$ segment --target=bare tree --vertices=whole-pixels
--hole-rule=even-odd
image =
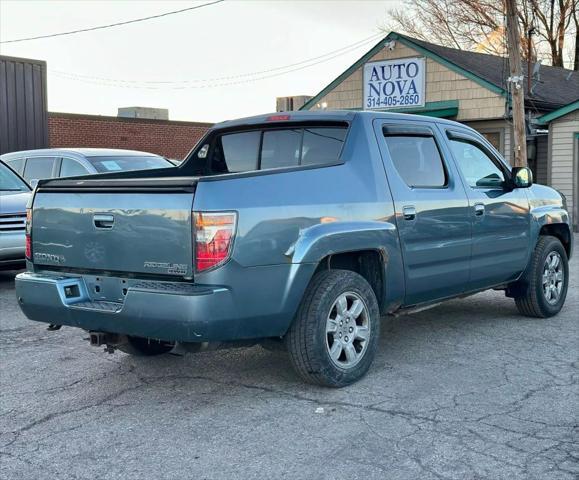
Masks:
[[[505,28],[505,10],[504,1],[490,0],[408,0],[404,8],[390,10],[391,21],[390,28],[424,40],[461,49],[474,50],[495,54],[504,55],[506,51]],[[535,37],[535,55],[556,66],[563,66],[565,41],[577,27],[577,8],[579,0],[517,0],[518,5],[519,29],[521,33],[521,44],[523,57],[528,56],[527,39],[530,31]]]

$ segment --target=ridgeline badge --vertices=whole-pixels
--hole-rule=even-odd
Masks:
[[[161,262],[145,261],[143,267],[149,269],[154,269],[163,270],[166,274],[183,275],[187,273],[188,268],[186,264],[179,264],[175,263]]]

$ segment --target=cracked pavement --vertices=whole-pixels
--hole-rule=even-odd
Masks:
[[[412,315],[388,320],[383,324],[379,353],[366,379],[337,391],[302,384],[283,352],[270,353],[258,347],[152,358],[134,358],[118,352],[111,356],[87,344],[84,332],[71,328],[49,333],[44,324],[27,321],[16,304],[12,273],[0,274],[0,477],[4,479],[245,479],[455,479],[562,480],[579,478],[579,246],[577,241],[566,305],[558,316],[547,320],[524,318],[517,313],[514,303],[500,292],[487,292]]]

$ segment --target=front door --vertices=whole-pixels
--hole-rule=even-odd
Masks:
[[[430,127],[431,123],[416,121],[390,121],[385,120],[375,120],[374,126],[389,184],[392,192],[403,256],[406,286],[405,306],[434,301],[462,293],[466,288],[469,276],[471,226],[468,201],[463,184],[458,179],[458,174],[452,162],[447,161],[442,154],[440,133]]]
[[[529,257],[530,241],[530,214],[528,200],[525,189],[513,189],[510,185],[510,170],[490,145],[481,137],[470,131],[449,129],[445,131],[448,137],[450,148],[464,182],[469,201],[469,214],[472,224],[472,247],[471,272],[468,289],[472,291],[486,288],[513,280],[525,269]]]

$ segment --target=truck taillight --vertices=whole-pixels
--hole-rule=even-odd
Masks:
[[[227,261],[230,257],[236,228],[237,218],[237,213],[233,212],[194,212],[195,230],[195,266],[198,273],[221,265]]]
[[[28,208],[26,210],[25,240],[25,256],[28,260],[32,260],[32,248],[31,239],[32,217],[32,209]]]

